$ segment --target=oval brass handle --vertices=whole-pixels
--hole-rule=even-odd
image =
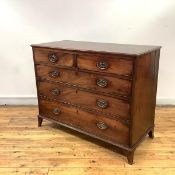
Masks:
[[[60,95],[61,91],[60,89],[54,88],[56,89],[52,89],[51,92],[52,94],[56,96],[56,95]]]
[[[98,107],[103,108],[103,109],[108,107],[108,101],[102,99],[98,99],[97,102],[96,102]]]
[[[99,87],[103,87],[103,88],[107,86],[108,85],[108,81],[105,79],[99,79],[97,80],[97,84]]]
[[[60,76],[60,72],[56,70],[55,70],[53,71],[52,71],[49,73],[50,77],[54,77],[53,78]]]
[[[53,112],[54,115],[59,115],[61,112],[62,111],[58,108],[54,108],[52,112]]]
[[[96,124],[99,129],[104,130],[108,128],[106,124],[102,121],[98,121]]]
[[[50,54],[48,57],[49,61],[53,63],[56,63],[58,61],[58,57],[54,54]]]
[[[104,70],[108,69],[108,63],[103,61],[99,61],[98,63],[97,61],[97,67],[102,70]]]

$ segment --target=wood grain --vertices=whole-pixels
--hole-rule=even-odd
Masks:
[[[105,96],[87,92],[79,90],[80,89],[72,88],[68,87],[62,84],[54,84],[46,82],[39,82],[38,80],[38,85],[39,95],[45,96],[49,98],[58,100],[59,101],[65,101],[65,102],[77,105],[81,107],[91,109],[104,114],[113,116],[115,119],[115,116],[119,116],[119,118],[125,119],[129,119],[129,103],[126,102],[121,100]],[[107,107],[103,109],[98,106],[97,103],[98,100],[103,100],[107,102],[108,103]],[[55,89],[56,89],[58,93],[57,94],[53,93]]]
[[[117,174],[122,175],[174,175],[175,173],[175,124],[175,107],[157,107],[156,111],[155,130],[155,138],[152,140],[147,137],[142,144],[138,148],[135,153],[135,163],[131,166],[126,162],[126,158],[117,153],[112,149],[105,149],[112,147],[112,146],[93,139],[74,131],[65,128],[45,120],[42,127],[38,128],[36,116],[38,112],[36,107],[7,107],[0,107],[0,158],[1,156],[0,165],[0,174],[5,175],[55,175],[59,174],[64,175],[81,175],[83,174],[88,175],[93,174],[108,175],[106,174],[115,175]]]
[[[83,69],[88,69],[88,70],[104,72],[109,73],[114,73],[120,75],[131,76],[132,74],[133,69],[132,64],[133,66],[132,60],[127,60],[123,59],[119,56],[112,56],[114,57],[106,56],[97,56],[90,54],[92,55],[83,54],[85,55],[77,55],[77,64],[78,68]],[[108,65],[106,69],[102,70],[97,67],[97,63],[98,63],[101,62],[107,63],[107,65]]]
[[[139,45],[124,44],[108,43],[89,42],[85,41],[77,41],[65,40],[61,40],[63,41],[58,41],[46,43],[38,44],[34,44],[30,45],[33,47],[52,48],[58,49],[75,52],[75,51],[87,53],[93,53],[93,54],[101,52],[101,53],[106,54],[117,54],[133,56],[137,56],[139,55],[148,53],[156,49],[160,49],[162,47],[158,46]]]
[[[129,96],[131,92],[131,81],[127,80],[120,79],[112,77],[106,75],[106,76],[93,73],[78,72],[73,70],[67,70],[55,67],[51,67],[42,65],[37,65],[36,68],[36,74],[38,77],[42,77],[42,79],[45,79],[50,81],[59,82],[69,83],[70,85],[74,85],[80,88],[89,89],[94,91],[95,92],[99,92],[107,94],[116,96],[118,95]],[[99,79],[103,79],[107,80],[108,84],[105,88],[97,86],[97,80]],[[49,73],[53,71],[56,70],[60,73],[60,76],[54,78],[49,76]]]
[[[154,126],[155,108],[156,102],[157,82],[158,75],[159,59],[160,50],[156,50],[148,54],[141,56],[135,60],[135,67],[138,67],[135,70],[133,86],[132,100],[131,109],[131,120],[132,124],[131,131],[131,145],[134,145],[143,134],[148,128]]]
[[[34,55],[35,63],[46,63],[50,65],[61,66],[66,66],[70,67],[73,66],[73,54],[70,54],[63,52],[50,49],[43,49],[37,48],[35,49],[35,48],[33,49]],[[50,54],[54,54],[57,57],[58,61],[57,61],[54,63],[53,63],[48,59]]]
[[[76,128],[95,136],[111,142],[116,143],[127,146],[128,144],[129,130],[128,126],[125,125],[120,122],[113,120],[107,118],[100,115],[95,114],[91,114],[73,107],[67,106],[67,107],[63,105],[60,103],[56,103],[40,99],[39,101],[40,105],[40,110],[39,114],[43,117],[50,118],[63,124],[69,125],[70,126],[76,129]],[[103,122],[104,124],[107,128],[105,129],[100,129],[97,125],[98,122]],[[57,109],[61,110],[59,114],[54,114],[52,110]]]

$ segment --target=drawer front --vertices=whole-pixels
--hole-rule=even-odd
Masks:
[[[116,99],[109,97],[95,94],[79,90],[78,90],[74,88],[67,87],[61,84],[57,84],[57,85],[45,82],[38,82],[38,85],[39,95],[45,96],[51,99],[55,99],[77,105],[81,107],[95,110],[104,114],[109,115],[114,118],[129,119],[129,104],[121,100]]]
[[[35,63],[44,63],[50,65],[62,66],[66,66],[70,67],[73,66],[73,55],[68,53],[66,53],[59,51],[47,49],[43,49],[35,48],[34,51],[34,55]]]
[[[112,73],[120,75],[131,76],[132,74],[132,68],[133,70],[132,64],[133,66],[132,60],[123,59],[118,56],[114,57],[101,56],[87,55],[78,55],[77,60],[77,64],[80,69],[86,69],[96,71],[104,72],[108,73]]]
[[[56,82],[62,82],[71,84],[77,86],[81,88],[89,89],[94,91],[98,91],[104,93],[112,95],[119,95],[130,96],[131,92],[131,81],[107,76],[103,76],[91,73],[79,72],[72,70],[68,70],[51,67],[47,66],[39,65],[36,68],[36,70],[37,76],[42,78],[45,79]]]
[[[40,115],[49,118],[53,119],[61,123],[66,124],[72,127],[76,128],[81,129],[81,130],[107,140],[117,143],[125,145],[128,145],[128,136],[129,130],[128,126],[125,125],[117,121],[100,116],[91,114],[68,106],[64,106],[58,103],[55,103],[39,99],[40,111]]]

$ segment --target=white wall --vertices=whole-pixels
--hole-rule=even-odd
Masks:
[[[159,81],[158,86],[158,103],[171,104],[175,103],[175,58],[174,54],[175,48],[175,0],[87,0],[0,0],[0,84],[0,103],[14,104],[35,103],[36,91],[35,84],[33,63],[32,56],[31,43],[39,43],[65,39],[95,41],[105,42],[162,45],[163,47],[161,52]]]

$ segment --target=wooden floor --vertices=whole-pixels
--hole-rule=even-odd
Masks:
[[[135,154],[134,165],[128,165],[126,158],[114,152],[113,147],[85,136],[76,132],[69,130],[47,121],[43,121],[43,126],[39,128],[37,126],[37,118],[36,120],[37,111],[37,107],[0,107],[0,175],[34,175],[32,174],[41,175],[90,175],[88,174],[101,175],[171,175],[175,174],[175,107],[157,107],[156,112],[156,118],[155,139],[146,138],[145,140],[136,151]]]

